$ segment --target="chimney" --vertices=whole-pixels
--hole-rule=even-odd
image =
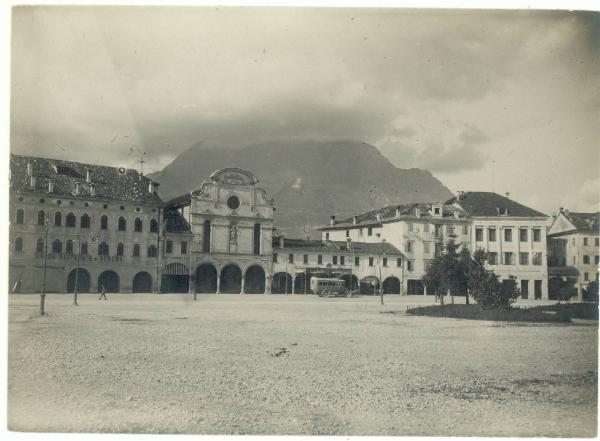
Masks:
[[[30,178],[30,186],[33,188],[37,187],[36,186],[36,177],[31,175]]]
[[[153,186],[153,182],[149,180],[148,183],[148,190],[150,194],[153,194],[154,190]]]
[[[279,238],[279,246],[280,248],[284,248],[285,244],[285,239],[283,235],[280,235]]]
[[[331,215],[330,218],[330,226],[331,226],[335,225],[336,221],[335,222],[336,217],[335,215]]]
[[[562,207],[560,207],[559,210],[560,213],[563,213],[564,212],[564,208]]]
[[[48,192],[51,193],[54,191],[54,181],[50,179],[48,181]]]
[[[32,175],[33,177],[33,165],[30,160],[29,162],[28,160],[27,165],[27,175],[31,177]]]
[[[510,197],[510,193],[508,192],[505,193],[506,198],[509,198]]]
[[[395,217],[398,218],[401,216],[401,211],[399,207],[397,207],[395,211]]]
[[[86,181],[87,183],[91,183],[91,170],[88,168],[86,168]]]
[[[78,181],[75,185],[75,195],[79,195],[80,193],[81,185]]]
[[[422,217],[421,216],[421,211],[419,207],[416,207],[415,210],[415,216],[418,218]]]
[[[381,213],[377,213],[376,215],[376,219],[379,223],[381,220]]]
[[[158,188],[160,184],[156,182],[153,182],[153,192],[152,190],[153,195],[158,195]]]
[[[95,196],[96,192],[95,194],[95,184],[91,183],[93,184],[90,184],[89,188],[89,192],[90,196]]]
[[[353,216],[352,221],[353,225],[356,225],[357,221],[357,217],[355,216]]]
[[[462,201],[462,200],[464,196],[464,191],[460,190],[458,191],[457,192],[457,200],[458,202]]]

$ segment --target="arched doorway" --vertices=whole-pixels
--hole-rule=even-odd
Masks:
[[[98,292],[102,291],[102,285],[107,293],[120,293],[120,286],[119,277],[117,273],[113,271],[109,270],[101,273],[98,278]]]
[[[280,272],[273,275],[272,290],[272,294],[282,294],[286,293],[291,294],[292,292],[292,276],[289,274],[284,272]]]
[[[161,293],[185,293],[189,292],[189,278],[187,266],[181,263],[172,263],[167,265],[166,265],[163,271],[161,279]]]
[[[221,269],[220,282],[220,292],[222,293],[239,294],[241,291],[241,282],[242,274],[240,268],[236,265],[230,264]]]
[[[262,267],[257,265],[253,265],[247,269],[244,278],[245,293],[252,294],[261,294],[265,292],[265,273]]]
[[[294,292],[297,294],[308,294],[310,285],[310,275],[305,273],[297,273],[294,279]]]
[[[143,271],[136,274],[133,279],[132,286],[132,293],[152,293],[152,278],[149,273]]]
[[[217,271],[214,265],[206,263],[197,267],[196,274],[196,293],[216,293],[217,289]]]
[[[72,270],[68,275],[67,282],[67,292],[72,293],[75,291],[75,282],[77,278],[77,288],[78,293],[90,293],[91,279],[89,272],[82,268]]]
[[[359,286],[359,282],[357,276],[348,274],[343,274],[340,278],[345,281],[346,288],[350,289],[353,291],[357,291]]]
[[[383,281],[382,285],[383,293],[386,294],[400,294],[400,281],[397,277],[393,276],[390,276]]]
[[[360,280],[360,292],[363,294],[369,294],[373,295],[377,294],[377,291],[379,287],[379,281],[377,277],[373,276],[368,276]]]

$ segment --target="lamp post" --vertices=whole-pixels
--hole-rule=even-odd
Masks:
[[[44,252],[43,275],[42,291],[40,297],[40,314],[41,316],[45,315],[45,308],[46,286],[46,275],[47,259],[48,237],[48,229],[49,223],[47,215],[44,220],[45,231]]]
[[[380,301],[380,305],[384,305],[383,291],[382,280],[382,263],[384,252],[383,248],[386,241],[387,240],[383,239],[380,245],[379,265],[379,283]]]
[[[78,238],[78,250],[76,262],[75,284],[74,289],[74,295],[73,304],[74,306],[78,306],[78,274],[80,266],[81,243],[81,239],[79,236]]]
[[[348,236],[347,241],[348,247],[351,253],[350,266],[350,287],[348,295],[348,297],[352,297],[353,283],[353,274],[354,256],[352,244],[352,239]]]

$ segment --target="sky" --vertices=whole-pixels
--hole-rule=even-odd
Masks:
[[[39,6],[13,8],[12,26],[10,138],[11,152],[135,168],[144,151],[145,172],[159,170],[198,141],[215,148],[233,148],[270,139],[355,140],[373,144],[398,168],[426,168],[452,190],[495,191],[549,214],[563,207],[576,211],[600,210],[600,14],[592,12],[433,10],[390,8],[97,7]]]

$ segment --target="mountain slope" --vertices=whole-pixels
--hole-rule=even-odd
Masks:
[[[199,144],[185,151],[161,171],[149,176],[161,183],[160,194],[165,200],[196,188],[216,170],[225,167],[241,167],[254,173],[260,181],[258,185],[266,189],[269,196],[276,200],[275,225],[280,231],[292,236],[306,236],[308,231],[315,226],[325,224],[332,213],[341,217],[391,204],[418,201],[428,202],[449,199],[453,194],[428,171],[417,169],[397,169],[374,146],[353,141],[313,142],[308,141],[296,142],[272,141],[236,149],[215,149]]]

